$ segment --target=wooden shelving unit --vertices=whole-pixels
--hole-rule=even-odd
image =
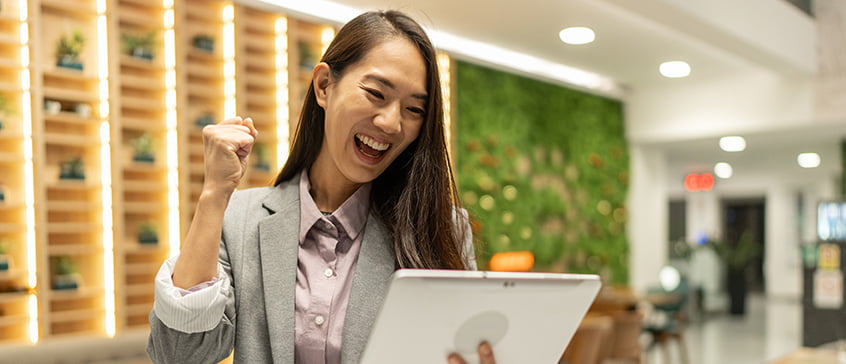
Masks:
[[[115,210],[115,249],[117,297],[117,325],[119,329],[136,328],[148,328],[148,311],[128,309],[142,304],[151,308],[155,293],[150,285],[159,267],[150,266],[143,270],[125,268],[139,259],[160,262],[167,258],[167,239],[169,235],[168,206],[168,187],[166,141],[166,95],[164,53],[164,9],[159,1],[115,0],[110,22],[110,59],[118,60],[110,65],[113,117],[112,151]],[[147,247],[150,254],[137,254],[139,245]]]
[[[277,125],[287,120],[277,120],[277,112],[276,95],[277,91],[276,40],[275,25],[279,15],[243,6],[236,7],[235,26],[236,51],[235,55],[237,80],[237,115],[252,118],[259,133],[259,138],[253,150],[246,174],[239,187],[244,188],[271,185],[278,168],[277,157]]]
[[[22,342],[27,338],[29,317],[27,306],[26,238],[25,211],[24,196],[26,187],[25,182],[23,159],[24,141],[21,106],[21,75],[22,65],[20,57],[20,20],[18,16],[20,3],[16,1],[5,1],[0,16],[0,81],[0,172],[0,219],[0,255],[2,255],[0,274],[0,342]]]
[[[104,336],[127,330],[146,330],[152,305],[154,276],[171,251],[171,243],[187,232],[204,179],[202,125],[236,115],[252,117],[259,131],[257,145],[241,188],[269,185],[284,161],[276,159],[279,147],[288,145],[276,135],[280,127],[294,131],[313,65],[323,48],[323,26],[221,0],[182,0],[174,2],[173,33],[168,33],[163,2],[139,0],[106,0],[107,10],[98,14],[97,0],[0,0],[0,96],[14,111],[0,110],[0,244],[11,258],[9,269],[0,269],[0,344],[47,340],[56,337],[85,335]],[[60,67],[56,53],[60,39],[78,31],[85,40],[78,58],[83,69]],[[277,20],[286,18],[288,61],[286,69],[277,70]],[[179,191],[171,191],[170,173],[177,174],[167,139],[176,135]],[[145,225],[154,224],[158,243],[142,243],[138,232]],[[150,35],[153,54],[134,51],[130,43]],[[164,61],[167,34],[173,34],[174,65]],[[168,212],[175,192],[179,194],[178,229]],[[76,287],[56,278],[59,272],[72,265]],[[136,158],[136,146],[151,141],[152,158]],[[279,87],[290,96],[288,105],[278,104]],[[224,53],[224,39],[234,39],[234,48]],[[21,21],[19,7],[27,6],[28,19]],[[281,111],[290,113],[290,120],[277,117]],[[37,316],[38,333],[29,331]],[[98,25],[98,19],[105,19],[105,34]],[[166,80],[170,71],[175,71],[172,85]],[[31,302],[37,302],[37,313],[30,313]],[[232,8],[234,15],[227,19],[224,10]],[[277,85],[286,73],[288,84]],[[30,261],[37,268],[29,272]],[[111,291],[115,296],[111,312]],[[98,42],[106,34],[107,42]]]
[[[185,0],[176,3],[176,54],[178,122],[180,158],[180,208],[182,235],[186,233],[194,214],[195,207],[201,191],[203,179],[202,127],[203,123],[215,123],[227,116],[224,112],[224,62],[222,46],[223,34],[223,9],[227,2],[215,0]]]
[[[104,184],[101,178],[103,168],[111,167],[101,165],[101,117],[98,113],[100,102],[98,87],[97,13],[95,0],[37,0],[31,2],[30,33],[38,42],[32,42],[32,94],[36,175],[36,215],[39,270],[50,274],[39,274],[40,336],[49,337],[81,333],[102,334],[104,330],[103,204],[102,195]],[[78,31],[84,39],[79,59],[83,69],[75,69],[58,66],[57,47],[61,37],[70,36]],[[56,290],[60,266],[70,266],[77,279],[77,289]],[[82,290],[92,292],[84,297],[77,297]],[[75,158],[82,162],[79,166],[71,162]]]

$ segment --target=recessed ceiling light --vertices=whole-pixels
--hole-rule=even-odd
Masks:
[[[585,27],[569,27],[564,29],[559,32],[559,38],[565,43],[573,45],[579,45],[591,43],[595,40],[595,34],[593,30],[589,28]]]
[[[665,62],[660,65],[659,68],[660,73],[665,77],[670,78],[679,78],[686,77],[690,74],[691,70],[690,65],[683,61],[668,61],[670,62]]]
[[[739,152],[745,150],[746,146],[746,142],[744,138],[740,136],[728,136],[720,138],[719,145],[721,149],[727,152]]]
[[[815,168],[819,166],[821,161],[819,154],[815,153],[800,153],[797,157],[797,161],[799,165],[804,168]]]
[[[728,163],[724,162],[715,163],[714,172],[716,176],[722,179],[726,179],[730,178],[733,174],[733,170],[732,166]]]

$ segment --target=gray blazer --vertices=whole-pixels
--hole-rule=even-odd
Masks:
[[[222,319],[215,328],[207,332],[189,334],[170,329],[157,318],[155,311],[150,314],[151,331],[146,351],[154,363],[215,363],[227,357],[234,346],[236,363],[294,363],[295,325],[295,292],[300,210],[298,177],[277,186],[238,191],[234,194],[225,213],[219,260],[237,291],[231,290]],[[396,270],[392,243],[386,226],[371,213],[367,221],[357,264],[353,279],[343,333],[342,364],[351,364],[359,362],[374,321],[383,301],[391,274]]]

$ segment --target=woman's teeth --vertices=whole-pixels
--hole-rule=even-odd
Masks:
[[[381,143],[372,139],[366,135],[356,134],[356,138],[358,138],[362,143],[379,152],[382,152],[386,150],[391,146],[387,143]]]

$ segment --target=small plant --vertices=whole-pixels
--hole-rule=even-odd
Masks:
[[[14,114],[14,109],[11,103],[8,99],[4,93],[0,93],[0,131],[4,129],[4,118],[10,116]]]
[[[156,38],[157,34],[155,31],[151,31],[146,34],[140,35],[125,33],[121,35],[122,44],[124,53],[131,56],[151,61],[155,55],[153,50],[156,44]]]
[[[53,277],[53,289],[58,290],[73,290],[78,288],[80,279],[78,272],[78,266],[70,256],[63,255],[54,258],[52,261]]]
[[[74,157],[61,163],[60,174],[59,179],[66,179],[85,180],[85,173],[84,164],[81,157]]]
[[[214,53],[215,43],[214,38],[209,35],[205,34],[196,34],[192,39],[192,43],[194,48],[208,53]]]
[[[298,41],[298,47],[300,62],[300,67],[304,70],[311,72],[317,62],[318,57],[314,51],[312,46],[310,43],[303,41]]]
[[[11,243],[6,239],[0,239],[0,271],[6,271],[10,269],[11,263],[11,258],[8,254],[11,247]]]
[[[206,112],[195,120],[195,126],[201,129],[207,125],[210,125],[215,123],[215,119],[214,114],[210,112]]]
[[[0,205],[2,205],[6,200],[6,190],[5,186],[1,183],[0,184]]]
[[[63,35],[59,40],[56,51],[57,62],[57,66],[79,70],[83,70],[83,65],[79,59],[85,43],[85,39],[81,31],[77,29],[70,34]]]
[[[158,235],[158,229],[156,224],[152,222],[147,222],[140,225],[138,231],[138,239],[139,243],[144,244],[157,244],[159,240]]]
[[[262,144],[256,144],[254,148],[254,152],[256,157],[256,161],[254,167],[259,170],[266,171],[270,171],[270,166],[267,154],[267,149],[266,145]]]
[[[155,161],[154,148],[154,141],[152,135],[149,133],[144,133],[138,137],[131,140],[130,142],[134,150],[133,160],[137,162],[143,162],[152,163]]]

